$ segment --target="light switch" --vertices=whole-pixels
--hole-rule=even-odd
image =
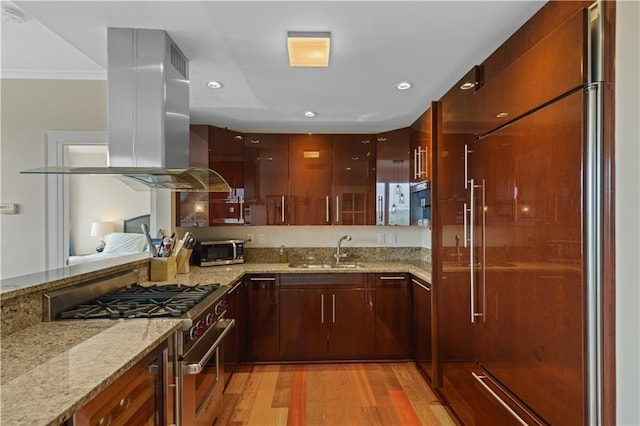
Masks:
[[[382,245],[385,244],[385,234],[383,233],[378,233],[377,236],[377,243]]]
[[[266,242],[266,238],[265,234],[259,234],[259,242],[260,244],[264,244]]]
[[[395,233],[389,233],[388,236],[389,244],[396,244],[397,242],[397,234]]]

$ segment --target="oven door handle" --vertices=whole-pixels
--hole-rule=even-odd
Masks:
[[[195,375],[200,374],[211,357],[219,347],[225,337],[235,326],[235,319],[225,319],[218,321],[220,322],[213,327],[219,329],[218,324],[223,323],[224,327],[222,331],[215,341],[198,362],[189,362],[185,359],[183,366],[183,372],[187,375]]]

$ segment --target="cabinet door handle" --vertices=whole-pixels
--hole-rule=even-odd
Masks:
[[[419,148],[415,148],[414,151],[414,179],[418,179],[419,175]]]
[[[467,215],[468,213],[467,202],[463,203],[463,246],[465,249],[468,245],[468,238]]]
[[[238,220],[239,222],[243,222],[244,208],[244,200],[241,196],[239,199],[239,215]]]
[[[277,279],[274,277],[252,277],[251,276],[250,281],[274,281]]]
[[[321,323],[324,324],[324,294],[321,294]]]
[[[281,200],[281,222],[284,223],[285,223],[285,197],[286,196],[282,195]]]
[[[410,280],[415,284],[427,291],[431,291],[431,288],[430,288],[426,286],[420,282],[414,279]]]
[[[340,196],[336,195],[336,199],[335,204],[336,202],[335,213],[335,222],[338,223],[340,222],[339,203],[339,197]]]
[[[327,195],[325,198],[326,209],[325,210],[326,217],[325,219],[328,224],[330,220],[329,216],[330,214],[330,205],[329,207],[330,201],[330,197]]]
[[[235,283],[232,288],[227,294],[230,295],[242,284],[242,281],[239,281]]]
[[[384,205],[384,200],[383,196],[379,196],[378,199],[378,203],[379,211],[378,209],[379,215],[378,224],[380,225],[384,225],[383,211]]]
[[[403,280],[406,278],[402,276],[380,276],[379,279],[382,280]]]
[[[484,381],[488,376],[483,375],[481,376],[472,371],[472,376],[507,410],[521,425],[527,426],[528,424],[514,411],[510,408],[508,404],[497,395]]]
[[[335,325],[336,319],[336,299],[335,294],[332,294],[332,321]]]

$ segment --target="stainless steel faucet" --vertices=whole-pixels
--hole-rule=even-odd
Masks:
[[[352,239],[351,235],[343,235],[338,241],[336,251],[337,252],[333,255],[336,259],[336,263],[340,263],[340,259],[347,256],[346,255],[346,254],[341,253],[341,244],[343,240],[350,241]]]

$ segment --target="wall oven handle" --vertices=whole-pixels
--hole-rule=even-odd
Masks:
[[[200,374],[211,357],[216,351],[228,333],[234,328],[235,324],[235,319],[229,319],[227,320],[220,320],[221,322],[224,321],[226,324],[222,332],[211,346],[198,362],[190,363],[186,363],[183,368],[184,374],[189,375],[193,375]]]
[[[507,410],[519,423],[525,426],[529,425],[503,400],[484,382],[484,379],[488,377],[484,375],[481,376],[472,371],[472,376]]]

